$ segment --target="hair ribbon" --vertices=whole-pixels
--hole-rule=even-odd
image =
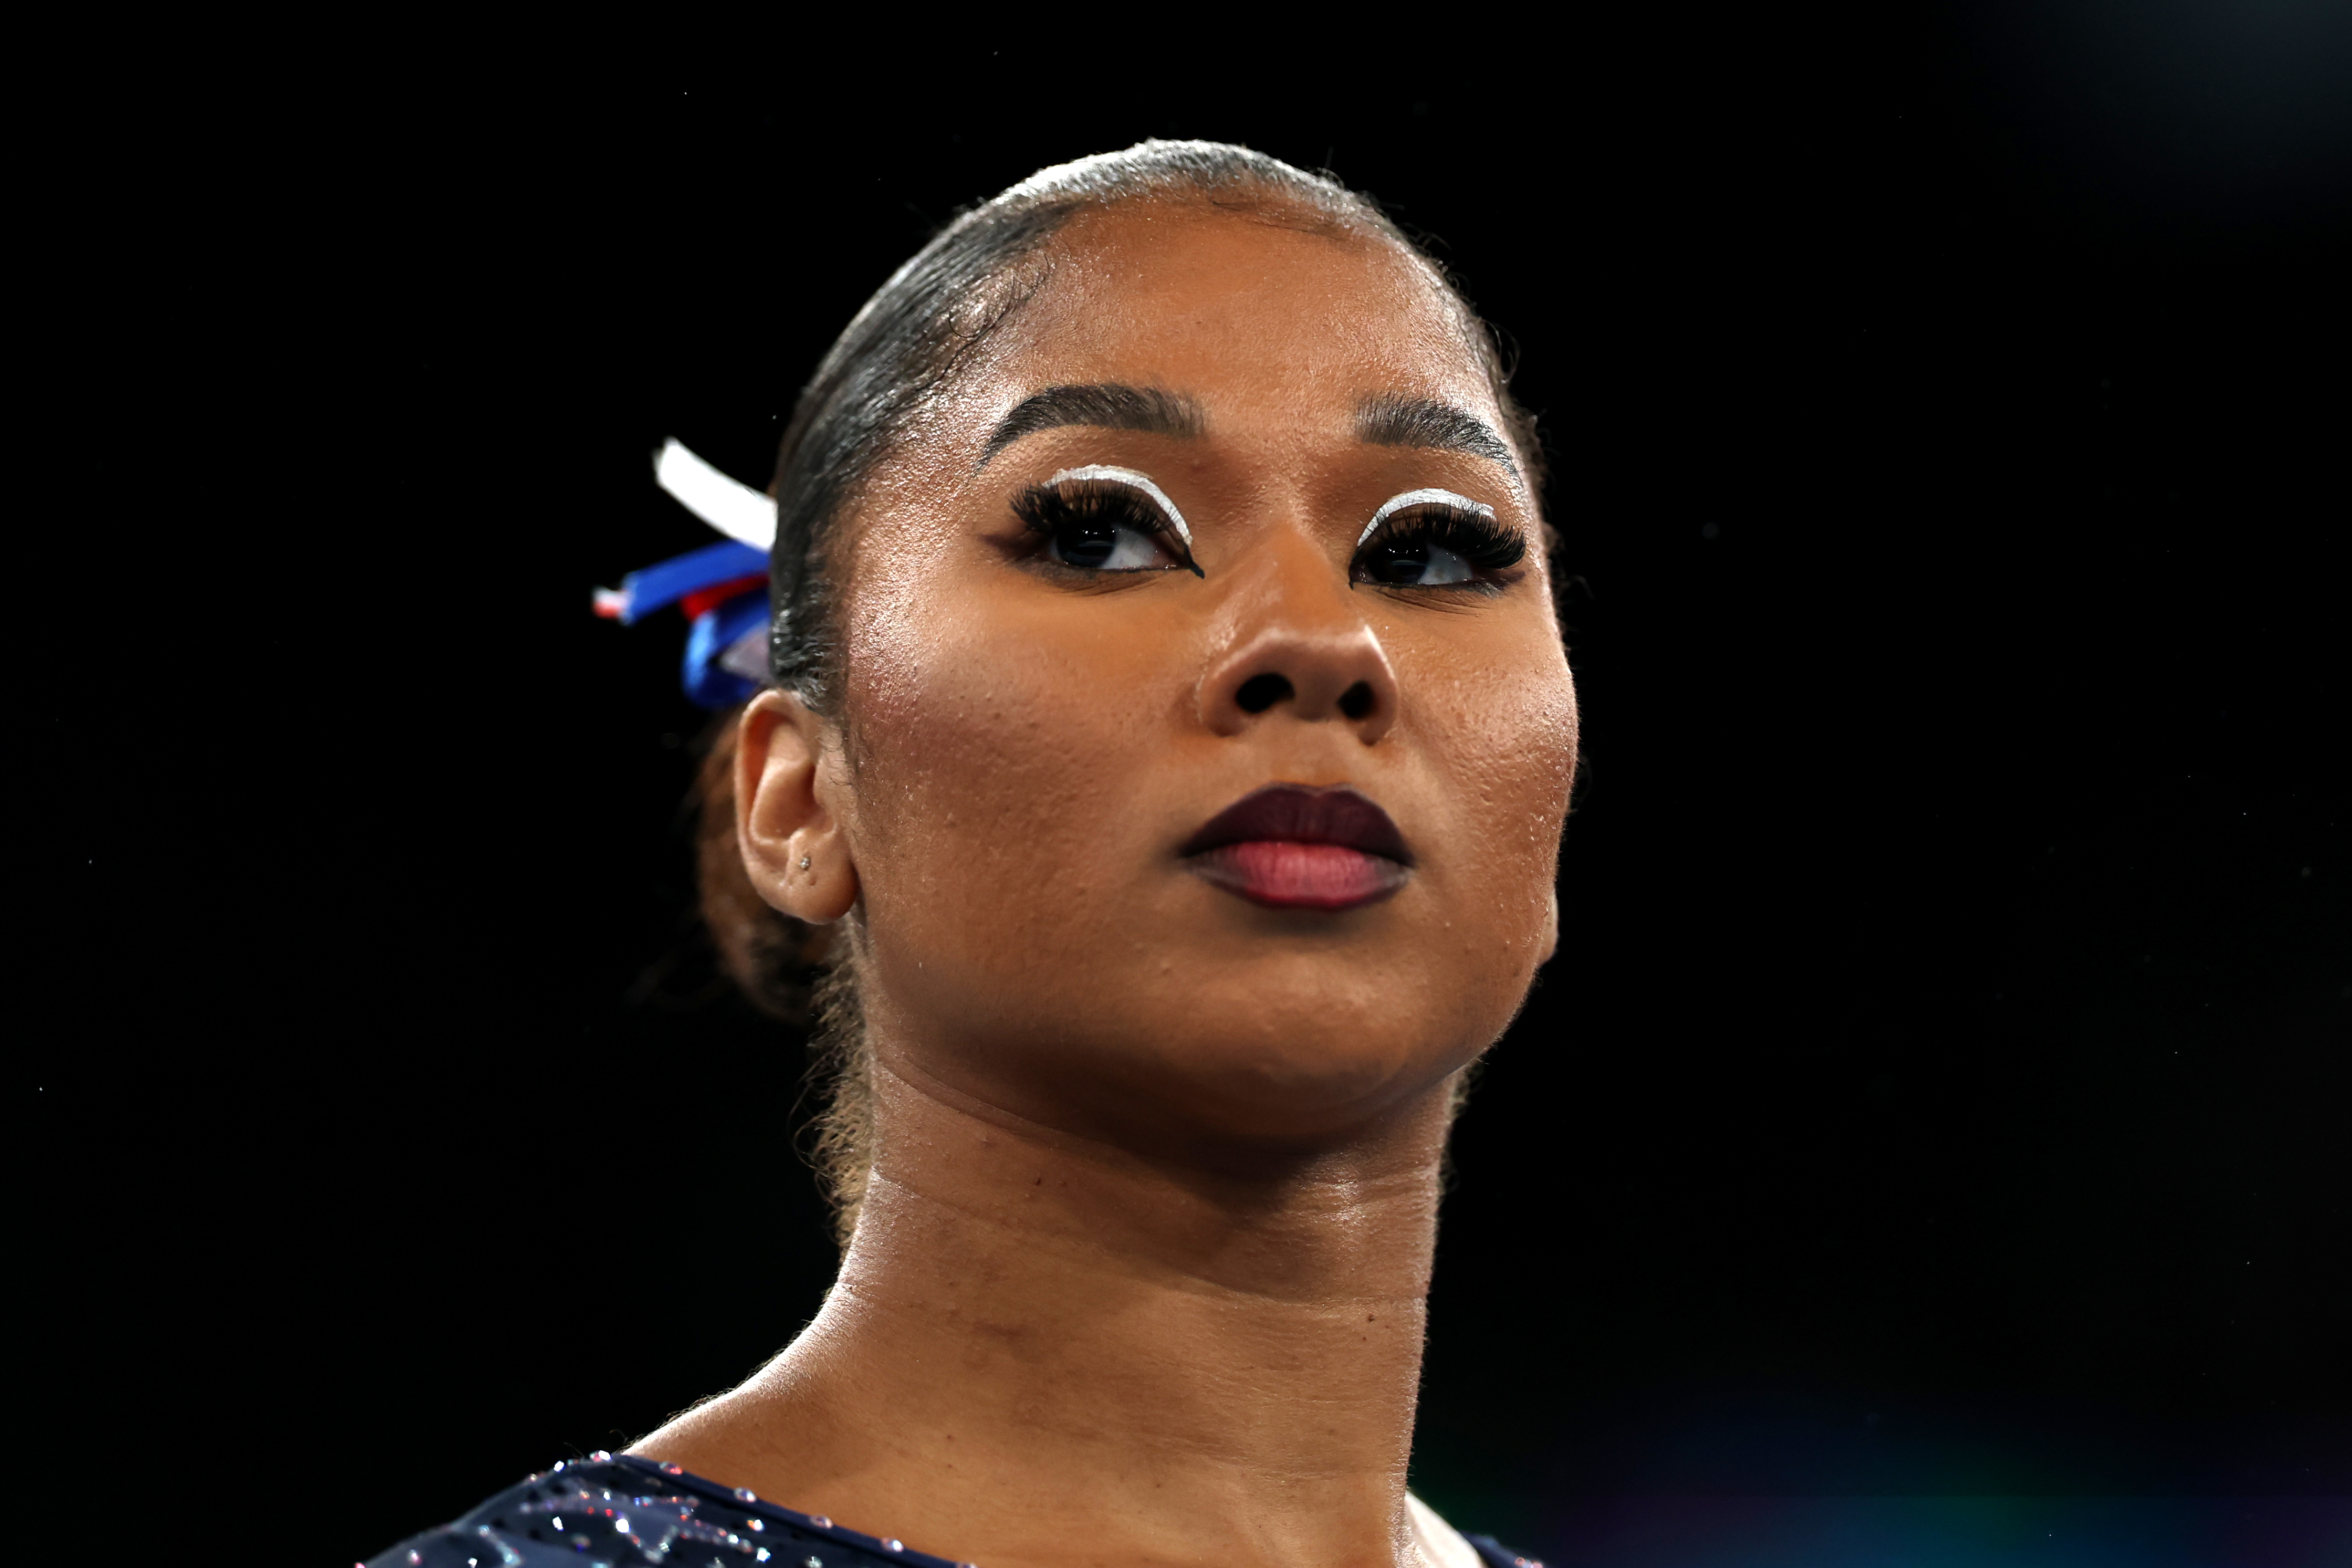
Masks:
[[[768,684],[769,554],[776,531],[775,500],[727,476],[672,437],[662,447],[654,463],[656,484],[725,539],[625,575],[617,589],[597,588],[591,602],[595,615],[627,625],[675,603],[691,623],[681,670],[685,693],[700,706],[719,710],[742,701]]]

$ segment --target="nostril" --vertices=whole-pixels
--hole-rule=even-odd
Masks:
[[[1351,721],[1361,721],[1372,712],[1377,700],[1371,688],[1367,682],[1358,681],[1348,689],[1341,696],[1339,706],[1345,716]]]
[[[1277,674],[1263,674],[1244,682],[1235,694],[1236,704],[1246,713],[1257,714],[1295,695],[1294,688],[1288,679]]]

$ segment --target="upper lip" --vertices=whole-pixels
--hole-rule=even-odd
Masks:
[[[1277,784],[1255,791],[1211,818],[1185,845],[1180,853],[1188,857],[1244,840],[1276,840],[1342,846],[1411,866],[1414,863],[1399,829],[1385,811],[1368,797],[1347,786],[1317,787]]]

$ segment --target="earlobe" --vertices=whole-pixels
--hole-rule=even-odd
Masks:
[[[828,777],[833,728],[793,693],[769,689],[752,700],[741,716],[736,759],[735,791],[738,836],[750,880],[766,902],[786,914],[811,924],[825,924],[845,916],[857,897],[857,878]]]

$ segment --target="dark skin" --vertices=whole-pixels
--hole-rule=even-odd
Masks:
[[[847,519],[846,682],[836,719],[771,691],[746,711],[737,774],[740,837],[752,881],[774,906],[808,921],[849,921],[876,1068],[877,1164],[839,1282],[807,1331],[750,1382],[652,1433],[634,1450],[923,1550],[1000,1568],[1198,1563],[1419,1566],[1403,1492],[1452,1086],[1510,1019],[1557,938],[1552,879],[1575,752],[1577,711],[1538,547],[1490,579],[1391,585],[1357,581],[1360,531],[1391,497],[1441,487],[1534,540],[1541,524],[1512,463],[1470,450],[1365,441],[1360,410],[1375,395],[1428,398],[1504,426],[1450,305],[1417,262],[1377,238],[1181,204],[1147,203],[1083,216],[1050,243],[1051,274],[879,469]],[[1353,786],[1392,816],[1416,861],[1393,898],[1339,912],[1258,907],[1197,876],[1178,851],[1205,819],[1273,783]],[[1163,540],[1121,535],[1112,560],[1168,569],[1104,572],[1068,563],[1013,512],[1023,489],[1087,464],[1146,474],[1190,524],[1195,576]],[[1043,387],[1096,383],[1169,390],[1200,411],[1198,434],[1055,425],[984,454],[996,422]],[[1253,712],[1242,688],[1271,673],[1290,694]]]

